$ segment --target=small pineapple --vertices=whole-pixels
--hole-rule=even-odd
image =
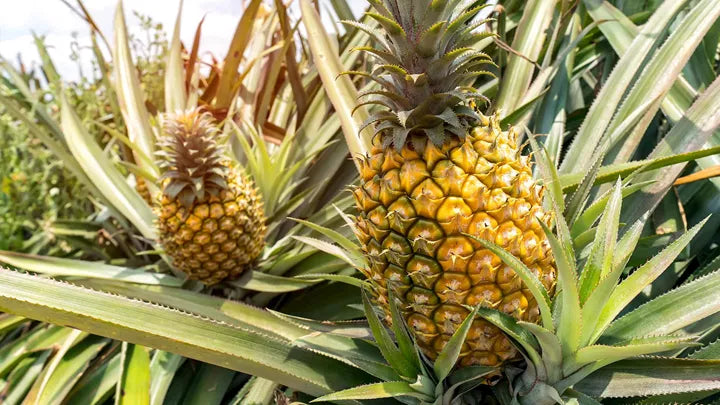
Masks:
[[[556,269],[546,237],[538,221],[550,223],[550,216],[541,206],[543,190],[533,179],[529,157],[520,155],[517,130],[501,131],[498,116],[484,116],[471,108],[473,100],[481,96],[468,86],[477,75],[488,73],[476,69],[491,62],[488,56],[473,49],[472,44],[485,35],[475,32],[471,21],[478,11],[458,1],[424,1],[380,0],[372,2],[376,12],[368,14],[384,27],[386,36],[376,38],[382,49],[363,49],[381,61],[370,75],[383,89],[364,93],[366,103],[380,104],[383,108],[373,114],[365,125],[375,124],[376,131],[371,150],[361,163],[361,185],[353,191],[360,214],[356,219],[356,231],[371,265],[365,271],[376,287],[377,301],[384,309],[389,320],[389,289],[398,300],[405,319],[424,353],[433,360],[469,313],[466,306],[481,305],[498,309],[524,321],[535,322],[539,316],[537,303],[516,273],[499,258],[467,235],[492,241],[518,257],[534,272],[549,291],[554,289]],[[481,319],[475,319],[460,356],[459,365],[498,365],[517,356],[516,349],[498,328]]]
[[[160,144],[162,195],[158,198],[155,206],[161,243],[175,266],[186,273],[192,279],[197,279],[208,285],[213,285],[223,280],[236,278],[259,256],[263,248],[266,231],[264,214],[261,201],[251,180],[239,173],[224,156],[224,148],[217,141],[218,134],[210,115],[196,110],[183,114],[166,117],[164,132]]]
[[[152,197],[149,189],[147,185],[147,179],[137,176],[136,181],[135,189],[143,199],[143,200],[152,205]]]

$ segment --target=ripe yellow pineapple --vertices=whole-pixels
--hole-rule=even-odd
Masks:
[[[173,265],[183,271],[192,279],[197,279],[208,285],[239,276],[259,255],[263,249],[266,230],[262,203],[251,180],[230,165],[217,138],[218,134],[210,115],[196,110],[185,114],[166,117],[164,132],[160,144],[162,149],[158,154],[161,159],[162,177],[162,195],[158,199],[155,207],[158,218],[159,238],[166,252],[172,259]]]
[[[470,22],[479,10],[462,6],[460,1],[428,1],[372,0],[375,12],[368,14],[383,26],[385,35],[375,37],[380,49],[363,49],[380,60],[370,75],[383,89],[362,94],[363,102],[382,105],[364,125],[375,124],[376,133],[369,156],[363,157],[361,165],[361,184],[354,192],[360,213],[356,220],[356,230],[370,263],[366,275],[376,287],[377,301],[384,309],[389,321],[388,290],[398,299],[402,313],[422,350],[433,360],[469,313],[467,306],[481,305],[498,309],[519,319],[535,322],[539,315],[537,303],[515,272],[495,255],[467,235],[492,241],[521,259],[539,278],[549,291],[554,289],[556,270],[547,240],[538,221],[550,222],[550,215],[540,206],[544,189],[533,180],[529,157],[520,155],[516,130],[501,131],[497,116],[485,116],[471,109],[472,99],[482,97],[466,85],[483,72],[476,69],[491,62],[487,56],[470,47],[485,34],[478,34]],[[508,339],[497,327],[481,319],[475,319],[460,356],[460,365],[497,365],[518,355]]]

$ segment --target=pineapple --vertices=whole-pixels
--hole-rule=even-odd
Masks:
[[[476,76],[487,73],[476,68],[492,62],[488,56],[471,48],[474,42],[487,35],[475,32],[472,20],[479,10],[454,1],[410,2],[397,0],[371,1],[376,12],[368,14],[383,25],[385,36],[375,36],[380,48],[363,48],[380,60],[372,73],[350,72],[368,76],[383,88],[361,94],[362,104],[378,104],[382,106],[363,126],[374,124],[376,130],[369,155],[361,158],[361,185],[353,190],[359,211],[355,229],[370,264],[364,271],[376,287],[377,301],[389,319],[389,289],[399,302],[399,306],[420,347],[429,358],[434,359],[469,313],[467,306],[481,305],[498,309],[522,321],[536,322],[539,316],[538,305],[515,271],[468,235],[494,242],[519,258],[534,272],[549,291],[554,290],[556,270],[548,242],[538,220],[549,224],[551,216],[541,208],[543,188],[533,180],[529,157],[520,155],[517,129],[502,132],[497,115],[485,116],[471,108],[476,98],[483,97],[467,86]],[[459,359],[459,365],[498,365],[518,355],[507,336],[496,327],[481,319],[475,319]]]
[[[266,230],[262,203],[251,180],[239,173],[224,156],[224,150],[217,140],[218,135],[210,115],[196,110],[185,114],[166,117],[160,152],[162,175],[162,195],[157,199],[156,208],[160,241],[175,266],[184,272],[192,279],[198,279],[209,286],[226,279],[236,278],[257,258],[263,249]]]
[[[151,193],[147,185],[147,180],[141,177],[137,176],[136,179],[136,183],[135,188],[138,193],[142,198],[145,201],[152,206],[152,198]]]

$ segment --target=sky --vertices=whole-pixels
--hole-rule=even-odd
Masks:
[[[19,53],[26,65],[37,64],[39,59],[33,40],[32,33],[45,36],[50,55],[53,59],[61,75],[67,80],[73,80],[79,77],[78,64],[70,59],[71,51],[70,47],[74,32],[81,47],[87,47],[90,43],[89,31],[85,23],[60,0],[3,0],[0,15],[0,54],[3,58],[15,61]],[[187,46],[191,46],[196,26],[202,17],[206,17],[202,30],[201,51],[208,51],[223,58],[247,0],[185,0],[181,25],[181,39]],[[150,17],[155,21],[163,24],[167,37],[171,37],[180,0],[123,0],[123,5],[129,30],[137,32],[138,20],[132,13],[133,10]],[[118,0],[85,0],[85,5],[103,33],[111,42],[113,21]],[[366,3],[362,0],[348,0],[358,16]],[[92,55],[88,49],[82,49],[80,58],[89,61]],[[333,31],[329,13],[325,12],[323,16],[329,31]],[[324,4],[323,11],[328,10],[328,0],[320,0]],[[292,10],[298,15],[296,3]],[[75,0],[67,0],[71,4],[75,5]]]

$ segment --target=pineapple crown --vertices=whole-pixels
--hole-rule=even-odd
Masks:
[[[480,67],[495,64],[488,55],[473,48],[478,41],[495,34],[476,30],[490,20],[473,21],[480,10],[488,6],[482,1],[452,0],[368,0],[375,10],[365,14],[382,26],[382,31],[356,21],[345,21],[344,23],[367,32],[378,46],[355,48],[374,56],[379,61],[370,73],[353,71],[345,73],[362,75],[379,84],[381,89],[361,92],[359,106],[373,104],[382,106],[363,123],[361,129],[375,123],[375,134],[383,134],[383,148],[392,144],[400,150],[408,139],[419,146],[425,137],[438,146],[443,144],[448,136],[455,135],[464,139],[468,131],[480,118],[471,105],[474,99],[483,98],[471,85],[477,76],[493,74]]]
[[[163,193],[170,199],[178,199],[187,208],[195,202],[204,200],[208,194],[216,196],[227,187],[227,178],[229,167],[225,164],[224,149],[223,145],[218,142],[218,132],[210,114],[197,109],[183,113],[173,114],[166,114],[163,118],[164,132],[160,139],[160,150],[155,154],[161,159],[159,164],[162,171],[161,180],[165,180],[163,189]]]

